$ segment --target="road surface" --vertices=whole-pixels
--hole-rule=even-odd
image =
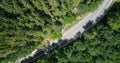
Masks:
[[[98,17],[104,14],[104,10],[108,9],[111,4],[113,1],[114,0],[104,0],[103,4],[99,6],[99,8],[93,13],[91,13],[81,21],[80,21],[70,29],[64,33],[63,34],[62,40],[63,39],[69,39],[74,38],[74,35],[78,32],[80,31],[82,34],[85,30],[87,30],[82,27],[85,26],[89,21],[90,20],[95,21],[92,23],[96,23],[96,21],[97,17]]]
[[[109,9],[110,9],[114,2],[114,0],[104,0],[104,1],[98,8],[98,9],[91,13],[86,17],[82,20],[80,21],[75,25],[65,32],[64,32],[62,37],[61,40],[56,40],[52,42],[46,47],[41,50],[36,50],[32,52],[34,53],[30,53],[32,54],[27,56],[27,57],[17,60],[15,63],[28,63],[33,61],[44,56],[49,56],[55,53],[54,52],[54,51],[69,44],[70,43],[74,40],[78,38],[80,36],[81,36],[82,33],[86,30],[92,27],[97,23],[99,22],[102,17],[106,14]]]

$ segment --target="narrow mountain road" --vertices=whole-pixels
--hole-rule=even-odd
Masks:
[[[99,16],[104,15],[105,11],[106,10],[110,7],[108,6],[111,6],[114,0],[104,0],[103,4],[99,6],[99,7],[95,12],[91,13],[81,21],[80,21],[70,29],[68,30],[64,33],[63,34],[62,40],[63,39],[69,39],[74,38],[75,34],[80,31],[82,34],[85,30],[87,30],[82,27],[85,26],[89,21],[93,21],[93,23],[97,23],[96,22],[97,17],[101,17]]]
[[[26,56],[28,57],[22,58],[20,59],[15,62],[16,63],[29,63],[34,61],[39,58],[42,58],[44,56],[49,56],[55,53],[54,52],[54,51],[59,49],[59,48],[63,47],[67,45],[77,38],[81,36],[84,31],[92,27],[97,23],[101,20],[99,19],[103,19],[101,18],[104,17],[104,16],[111,7],[113,5],[114,1],[115,0],[104,0],[104,1],[98,8],[98,9],[91,13],[86,17],[82,20],[80,21],[75,25],[65,32],[64,32],[62,37],[61,40],[56,40],[52,42],[46,47],[40,50],[36,50],[31,53],[31,55]]]

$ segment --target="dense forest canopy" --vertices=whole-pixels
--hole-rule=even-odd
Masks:
[[[113,6],[107,14],[101,21],[100,23],[95,26],[91,29],[85,32],[81,38],[79,38],[71,44],[68,46],[57,51],[56,52],[54,56],[49,57],[46,59],[47,58],[41,59],[37,59],[39,60],[35,62],[38,63],[119,63],[120,61],[120,24],[119,26],[120,22],[120,0],[119,2],[115,2]]]
[[[102,0],[0,0],[0,61],[4,62],[2,63],[6,63],[8,62],[6,61],[15,60],[21,57],[25,56],[29,53],[36,48],[40,48],[44,46],[42,45],[45,44],[49,42],[54,39],[58,39],[61,38],[62,34],[61,32],[63,27],[67,24],[70,23],[76,19],[76,16],[81,15],[87,12],[95,9],[99,5]]]

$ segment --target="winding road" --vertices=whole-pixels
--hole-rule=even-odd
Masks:
[[[59,49],[60,48],[65,46],[72,42],[74,40],[81,36],[84,31],[92,27],[97,23],[99,22],[102,17],[104,17],[104,16],[111,7],[113,5],[114,1],[115,0],[104,0],[102,4],[98,7],[98,9],[91,13],[86,17],[82,20],[80,21],[75,25],[65,32],[63,34],[61,39],[60,40],[56,40],[52,42],[46,47],[41,50],[36,50],[31,53],[31,55],[29,55],[26,57],[18,60],[14,63],[29,63],[34,61],[35,60],[44,56],[49,56],[55,53],[54,52],[54,51]]]

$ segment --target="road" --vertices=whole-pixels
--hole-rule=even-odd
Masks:
[[[63,47],[67,45],[76,39],[81,36],[84,31],[92,27],[99,22],[102,17],[104,17],[104,16],[111,7],[113,5],[114,1],[115,0],[104,0],[104,1],[98,8],[98,9],[91,13],[86,17],[82,20],[80,21],[75,25],[65,32],[63,34],[61,39],[60,40],[56,40],[52,42],[46,47],[41,50],[36,50],[32,52],[34,53],[32,53],[26,57],[18,60],[14,63],[29,63],[35,60],[44,56],[49,56],[55,53],[54,52],[54,51],[59,49],[59,48]]]
[[[99,7],[95,12],[91,13],[81,21],[80,21],[70,29],[64,33],[63,34],[62,40],[63,39],[69,39],[74,38],[74,35],[78,32],[80,31],[82,34],[86,29],[83,28],[83,26],[85,26],[89,21],[90,20],[94,21],[95,24],[96,22],[97,17],[99,17],[99,16],[104,14],[104,9],[105,11],[108,7],[109,9],[109,7],[113,1],[114,0],[104,0],[103,4],[99,6]]]

